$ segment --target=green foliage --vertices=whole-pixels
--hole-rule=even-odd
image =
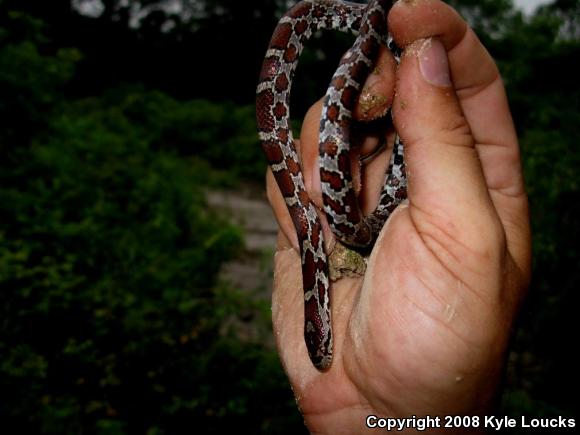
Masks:
[[[44,52],[40,24],[31,32],[2,32],[0,88],[9,91],[1,95],[3,115],[9,117],[10,129],[3,132],[3,157],[0,164],[0,414],[3,433],[87,434],[173,434],[197,432],[222,433],[243,427],[253,433],[277,433],[282,427],[297,432],[304,429],[275,352],[258,341],[241,339],[232,325],[239,325],[238,312],[257,312],[254,301],[217,280],[221,265],[240,251],[243,234],[207,207],[201,187],[221,179],[201,157],[218,160],[229,158],[228,178],[251,173],[260,164],[255,160],[236,171],[243,148],[256,141],[250,109],[198,101],[179,102],[161,93],[130,86],[114,89],[102,96],[73,100],[62,91],[74,70],[77,50]],[[20,21],[39,24],[30,17],[13,15]],[[259,317],[254,328],[263,330],[267,322]],[[226,145],[220,150],[213,150],[220,142]]]
[[[488,48],[491,41],[501,39],[502,34],[511,25],[514,18],[521,18],[521,13],[514,11],[512,0],[447,0],[468,22],[471,26],[482,39]]]
[[[0,22],[0,96],[0,117],[3,127],[0,133],[0,150],[6,147],[6,144],[17,145],[26,141],[29,131],[43,127],[46,119],[45,111],[59,99],[61,87],[73,76],[75,64],[80,58],[79,50],[62,48],[53,53],[44,53],[43,49],[46,41],[42,33],[42,22],[18,12],[10,12],[4,25]]]
[[[577,169],[580,164],[580,154],[577,149],[580,99],[580,90],[576,83],[580,73],[577,60],[580,55],[580,42],[577,24],[575,30],[571,26],[574,22],[574,9],[567,1],[542,9],[532,17],[524,19],[521,15],[506,14],[499,18],[503,30],[492,38],[482,35],[492,54],[499,64],[506,86],[519,137],[526,181],[530,202],[533,243],[533,274],[529,297],[523,309],[518,332],[512,347],[508,385],[504,398],[503,411],[514,415],[573,415],[577,408],[577,399],[572,391],[561,387],[570,383],[570,377],[576,377],[577,363],[565,350],[569,344],[569,331],[575,329],[573,308],[578,304],[577,288],[580,283],[580,275],[577,270],[580,241],[580,175]]]
[[[222,327],[245,303],[232,291],[215,284],[220,264],[235,254],[241,242],[240,232],[209,211],[198,187],[208,170],[198,163],[179,158],[173,153],[152,147],[149,136],[126,117],[124,107],[101,105],[97,99],[62,105],[50,121],[47,134],[34,139],[32,145],[13,154],[11,163],[2,166],[0,199],[0,303],[3,329],[0,338],[0,402],[11,404],[3,417],[33,433],[189,433],[195,425],[215,434],[239,424],[264,432],[278,420],[277,413],[292,416],[293,405],[275,354],[256,343],[244,343]],[[260,400],[270,395],[273,404],[270,413],[264,413]]]
[[[154,148],[174,150],[183,156],[197,156],[207,161],[215,168],[228,172],[228,179],[233,180],[241,177],[261,181],[264,175],[265,159],[257,138],[254,106],[238,106],[228,102],[216,103],[205,100],[178,101],[164,93],[157,91],[147,91],[139,87],[124,87],[107,93],[103,99],[107,105],[114,106],[133,124],[133,128],[146,138]]]
[[[238,106],[231,103],[215,103],[205,100],[178,101],[164,93],[157,91],[149,91],[140,86],[124,86],[107,91],[103,96],[84,99],[62,109],[65,113],[58,119],[59,127],[69,131],[56,134],[75,135],[78,142],[86,140],[86,136],[96,136],[94,140],[104,140],[100,135],[102,129],[95,130],[93,125],[86,124],[87,119],[105,125],[117,134],[117,140],[122,141],[127,139],[142,141],[142,147],[151,149],[175,153],[184,158],[196,158],[200,170],[203,166],[199,160],[207,162],[218,171],[211,175],[207,169],[199,179],[208,183],[233,185],[240,177],[247,179],[262,181],[264,174],[265,160],[257,139],[254,110],[252,106]],[[84,114],[77,124],[69,125],[74,114]]]

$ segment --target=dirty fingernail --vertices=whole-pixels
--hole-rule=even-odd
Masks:
[[[379,118],[385,115],[389,107],[389,98],[383,95],[376,93],[374,93],[372,87],[365,87],[361,93],[358,101],[362,114],[363,119],[368,121]]]

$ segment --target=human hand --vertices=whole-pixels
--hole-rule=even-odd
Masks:
[[[404,143],[408,178],[408,202],[399,206],[385,225],[371,254],[364,278],[344,278],[332,284],[331,293],[334,339],[334,359],[329,372],[321,373],[312,366],[304,342],[304,307],[300,262],[294,228],[271,173],[268,177],[268,194],[282,230],[275,262],[275,285],[273,297],[273,323],[279,352],[309,430],[314,433],[351,434],[365,432],[366,416],[392,417],[460,415],[481,415],[491,411],[498,389],[513,321],[530,277],[530,237],[527,199],[524,188],[517,139],[502,82],[493,60],[472,31],[452,8],[438,0],[416,0],[396,2],[389,15],[389,29],[404,53],[395,76],[393,57],[385,50],[379,60],[381,72],[373,77],[373,92],[392,96],[396,77],[396,94],[392,100],[394,124]],[[310,197],[321,207],[320,182],[317,174],[318,130],[320,102],[307,114],[300,139],[302,167]],[[364,211],[371,211],[377,201],[388,160],[386,152],[363,168],[361,197]]]

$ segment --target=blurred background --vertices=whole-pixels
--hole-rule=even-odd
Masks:
[[[266,164],[256,136],[253,102],[260,64],[278,17],[294,2],[278,0],[140,0],[0,0],[0,434],[145,434],[218,433],[242,429],[248,433],[297,434],[306,432],[272,343],[269,296],[275,227],[262,190]],[[492,0],[459,0],[451,2],[469,21],[497,61],[506,84],[520,139],[531,204],[534,239],[534,268],[532,286],[513,338],[499,415],[578,416],[578,322],[580,279],[580,134],[580,1],[572,0],[549,2]],[[323,94],[339,58],[353,38],[326,32],[311,43],[301,59],[293,94],[293,117],[298,126],[305,109]]]

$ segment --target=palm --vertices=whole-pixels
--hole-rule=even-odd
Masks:
[[[454,270],[452,262],[445,264],[423,241],[413,221],[413,211],[411,206],[402,208],[389,222],[371,256],[365,279],[344,279],[332,284],[332,292],[335,357],[330,371],[321,375],[310,365],[303,338],[303,308],[299,260],[294,251],[281,252],[277,260],[277,277],[280,283],[274,296],[274,323],[283,360],[304,414],[324,418],[336,419],[335,411],[360,406],[361,422],[367,414],[402,415],[422,414],[417,404],[425,399],[425,411],[433,412],[433,404],[428,401],[434,394],[445,390],[449,403],[463,402],[467,410],[481,405],[463,400],[481,380],[478,376],[486,376],[492,386],[502,360],[496,356],[504,347],[507,333],[503,314],[506,310],[499,297],[491,301],[481,297],[477,291],[494,282],[501,286],[501,266],[495,270]],[[463,265],[482,264],[477,254],[464,249],[458,240],[436,242],[447,243],[449,251],[463,251],[460,256]],[[477,398],[483,405],[494,392],[492,388]],[[445,414],[447,404],[439,401],[440,413]],[[499,246],[495,250],[498,254],[503,251]],[[502,266],[499,260],[492,263]]]

